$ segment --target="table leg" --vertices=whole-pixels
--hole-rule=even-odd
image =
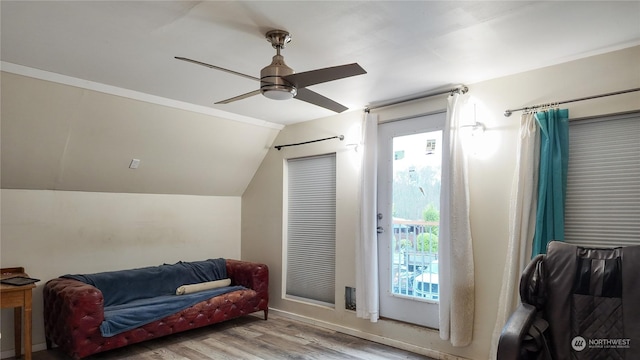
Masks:
[[[16,359],[21,357],[22,337],[22,313],[23,307],[14,307],[14,335],[15,357]]]
[[[25,356],[25,360],[31,360],[32,354],[32,291],[25,291],[25,296],[24,319],[24,340]]]

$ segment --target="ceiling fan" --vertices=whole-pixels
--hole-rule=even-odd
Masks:
[[[254,80],[260,81],[260,89],[217,102],[215,104],[225,104],[256,95],[261,93],[268,98],[278,100],[284,100],[295,98],[339,113],[348,109],[347,107],[306,88],[313,85],[367,73],[364,69],[356,63],[314,70],[298,73],[284,63],[284,57],[279,53],[291,39],[290,33],[283,30],[271,30],[266,33],[266,38],[276,50],[276,54],[272,59],[272,63],[262,69],[259,78],[195,60],[183,57],[175,57],[176,59],[223,71]]]

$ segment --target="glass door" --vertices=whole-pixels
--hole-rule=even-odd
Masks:
[[[378,156],[379,267],[380,289],[380,316],[434,328],[438,327],[439,280],[438,275],[438,234],[440,199],[440,182],[443,157],[442,137],[446,114],[442,113],[405,120],[392,122],[379,125]]]

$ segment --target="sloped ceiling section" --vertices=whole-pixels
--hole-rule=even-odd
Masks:
[[[278,133],[277,128],[223,119],[211,116],[9,73],[2,72],[1,175],[1,188],[18,189],[36,189],[105,192],[202,195],[219,196],[241,196]],[[133,158],[141,160],[138,169],[129,169]]]

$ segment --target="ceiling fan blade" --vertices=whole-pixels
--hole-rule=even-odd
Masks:
[[[215,104],[225,104],[229,103],[246,98],[256,95],[260,94],[262,90],[258,89],[250,92],[224,100],[216,102]]]
[[[202,62],[195,60],[183,57],[180,57],[176,56],[175,59],[176,59],[188,62],[207,67],[226,72],[253,80],[260,81],[260,79],[256,77],[248,75],[231,70],[220,67]]]
[[[314,70],[288,75],[282,77],[287,81],[295,85],[298,89],[317,84],[331,81],[353,76],[358,75],[365,74],[366,72],[361,66],[356,63]]]
[[[305,88],[298,88],[295,98],[318,106],[331,110],[335,112],[340,113],[348,109],[347,107],[338,103],[315,92]]]

